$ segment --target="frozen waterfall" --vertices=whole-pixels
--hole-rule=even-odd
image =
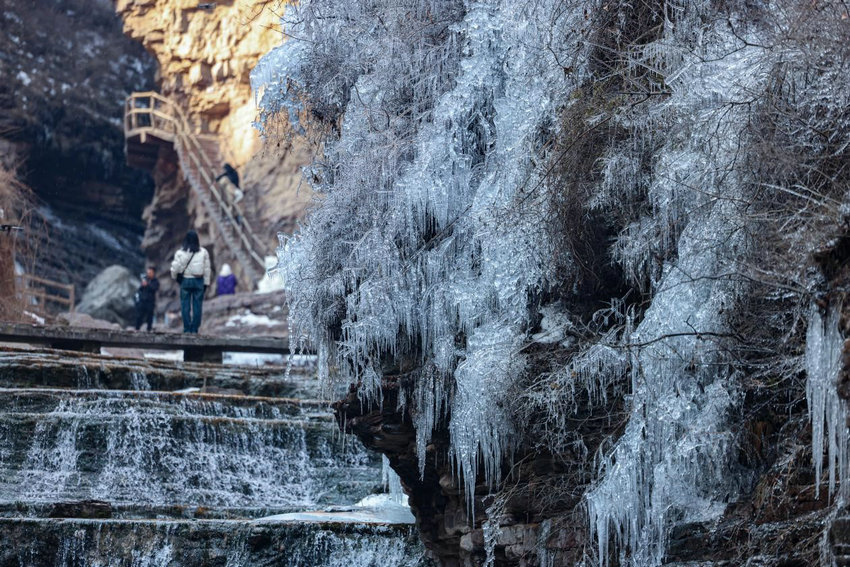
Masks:
[[[731,352],[748,339],[737,334],[735,313],[757,286],[773,286],[775,273],[753,270],[765,225],[780,233],[797,220],[796,201],[783,211],[768,193],[777,189],[755,165],[763,156],[748,153],[760,134],[752,124],[771,111],[756,104],[762,93],[777,96],[777,75],[800,73],[800,107],[819,109],[828,80],[806,76],[800,49],[775,41],[793,25],[794,11],[772,13],[770,3],[732,3],[723,10],[708,0],[620,6],[594,2],[415,0],[411,2],[304,0],[282,19],[287,40],[261,61],[251,76],[262,114],[257,127],[270,138],[287,131],[318,143],[322,156],[304,172],[319,196],[308,223],[278,249],[279,268],[285,275],[295,333],[317,345],[323,378],[358,384],[360,396],[381,404],[381,381],[389,373],[407,389],[401,401],[414,420],[421,478],[433,433],[443,424],[450,437],[449,458],[471,512],[485,484],[495,495],[514,456],[534,429],[518,415],[544,421],[551,453],[573,444],[595,473],[583,496],[595,548],[584,558],[604,567],[615,556],[623,566],[652,567],[662,563],[670,530],[676,524],[715,521],[748,487],[733,458],[738,445],[732,417],[742,406],[742,366]],[[813,314],[808,339],[809,397],[818,455],[824,431],[830,447],[830,492],[845,473],[847,442],[843,407],[824,400],[837,338]],[[592,455],[570,429],[568,415],[614,396],[624,399],[628,418]],[[606,295],[590,310],[579,296],[600,256],[614,267],[614,282],[599,281]],[[492,517],[486,523],[487,562],[492,562],[500,526]],[[530,353],[543,344],[559,355],[557,368],[546,367]],[[602,141],[571,162],[563,158],[593,135]],[[584,167],[590,180],[569,186],[571,170]],[[806,225],[797,232],[795,246],[808,237]],[[582,247],[588,233],[603,243]],[[608,31],[611,45],[593,43]],[[785,192],[823,206],[815,197]]]

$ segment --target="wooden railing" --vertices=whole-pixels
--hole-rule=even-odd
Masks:
[[[43,315],[57,310],[48,310],[48,303],[59,307],[58,311],[66,311],[73,312],[75,308],[75,290],[73,285],[60,283],[55,281],[28,274],[20,274],[15,276],[16,280],[16,293],[24,302],[27,309]]]
[[[141,143],[155,142],[151,138],[172,143],[179,157],[182,169],[192,188],[216,225],[225,243],[249,275],[254,280],[265,271],[263,257],[258,251],[266,248],[248,223],[241,207],[226,195],[215,179],[220,167],[214,163],[182,109],[171,100],[155,92],[132,93],[126,100],[124,129],[126,140],[137,137]]]

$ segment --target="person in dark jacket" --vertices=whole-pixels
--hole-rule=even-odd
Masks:
[[[236,205],[244,198],[244,193],[239,186],[239,177],[238,173],[229,163],[225,163],[223,167],[224,171],[216,178],[216,182],[220,182],[221,186],[224,190],[222,196],[225,201],[225,206],[229,209],[232,205]],[[241,224],[241,216],[237,210],[230,211],[238,225]]]
[[[235,288],[237,285],[237,281],[229,264],[224,263],[217,278],[216,293],[217,296],[233,294],[235,293]]]
[[[216,181],[220,181],[222,178],[226,177],[236,188],[240,188],[239,181],[239,176],[237,171],[228,163],[224,163],[223,168],[223,173],[219,175],[216,179]]]
[[[143,322],[146,322],[148,332],[152,331],[152,326],[156,300],[156,294],[159,288],[159,283],[153,267],[148,267],[139,287],[136,293],[136,318],[135,329],[139,330]]]

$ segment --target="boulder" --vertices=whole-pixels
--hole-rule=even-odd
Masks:
[[[135,314],[134,295],[139,285],[139,277],[123,266],[117,265],[112,265],[103,270],[87,285],[80,302],[75,309],[79,312],[86,314],[92,317],[125,326],[129,325],[135,321]]]

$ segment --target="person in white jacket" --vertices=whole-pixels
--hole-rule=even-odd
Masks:
[[[180,283],[180,291],[181,311],[184,333],[197,333],[201,324],[203,298],[211,279],[211,265],[208,251],[200,246],[198,235],[194,230],[189,230],[186,235],[182,247],[177,251],[171,264],[171,276]]]

